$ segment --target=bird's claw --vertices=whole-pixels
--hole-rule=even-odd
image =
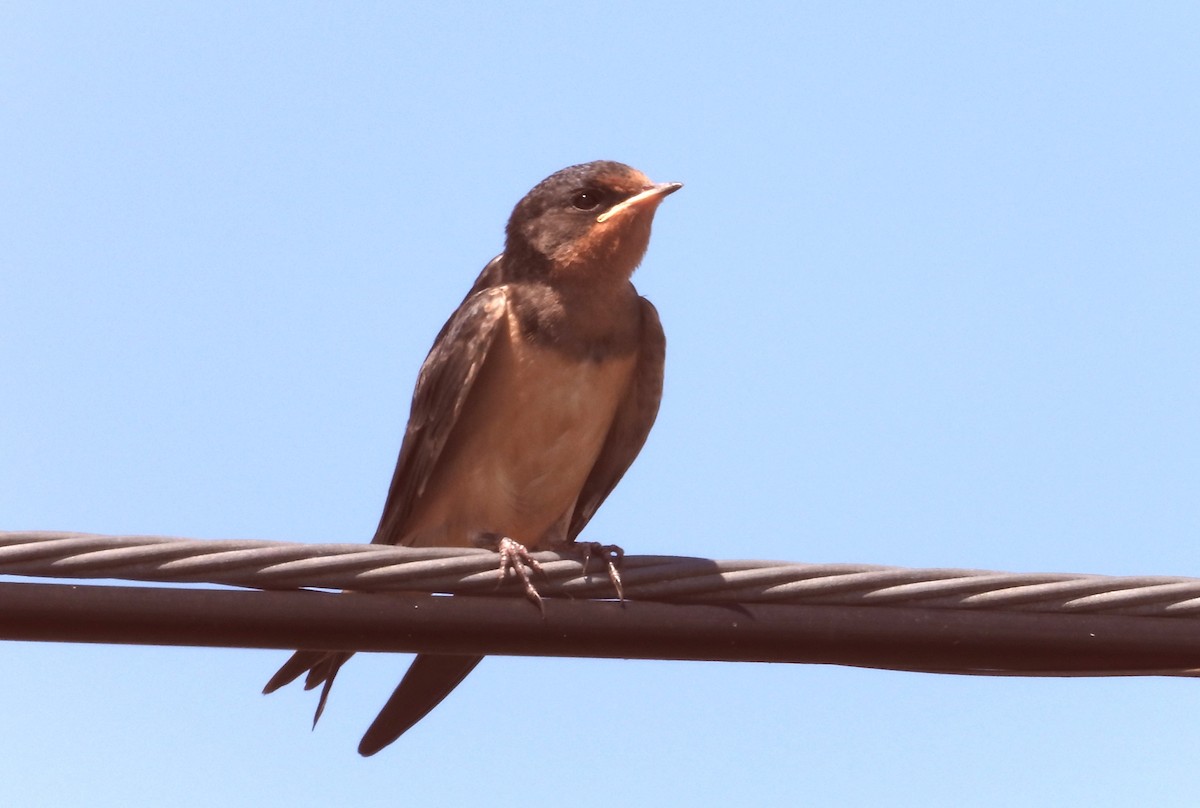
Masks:
[[[583,555],[582,563],[585,576],[590,562],[594,556],[600,556],[604,558],[609,579],[613,586],[620,602],[624,602],[623,585],[619,569],[620,564],[624,557],[624,550],[618,545],[606,545],[596,542],[583,542],[576,545]]]
[[[530,570],[536,573],[542,573],[542,567],[532,556],[524,545],[507,537],[501,537],[497,545],[497,551],[500,555],[499,576],[501,584],[506,580],[510,571],[520,580],[527,598],[537,605],[544,615],[545,609],[542,598],[533,584],[530,577]]]

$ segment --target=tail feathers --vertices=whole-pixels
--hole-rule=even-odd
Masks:
[[[271,678],[262,691],[264,695],[269,694],[290,683],[309,671],[325,657],[328,652],[299,650],[295,652]]]
[[[273,675],[264,688],[263,693],[268,694],[294,681],[306,673],[305,690],[311,690],[320,684],[324,685],[314,714],[313,725],[315,727],[324,710],[332,684],[339,669],[353,654],[345,652],[332,652],[299,650],[295,652],[291,658]]]
[[[370,756],[392,743],[438,705],[482,660],[482,656],[444,655],[418,655],[393,693],[365,734],[359,746],[360,755]],[[323,685],[313,719],[314,728],[325,708],[332,684],[341,666],[351,657],[351,653],[300,650],[294,653],[266,684],[262,693],[269,694],[305,675],[305,690]]]
[[[324,711],[333,682],[339,669],[353,654],[345,652],[338,652],[328,654],[310,670],[305,683],[305,689],[310,690],[323,682],[323,687],[314,713],[313,724],[314,729]]]
[[[477,656],[420,654],[416,658],[391,696],[365,734],[358,748],[360,755],[370,756],[392,743],[433,709],[473,670],[483,657]],[[332,673],[326,680],[326,693],[332,678]],[[324,700],[323,694],[322,705],[318,707],[318,717]]]

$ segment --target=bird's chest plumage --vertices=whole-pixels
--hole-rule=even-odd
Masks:
[[[417,511],[408,544],[471,545],[483,534],[501,534],[535,548],[562,541],[579,493],[602,448],[617,409],[629,389],[637,354],[611,355],[599,360],[569,355],[523,336],[517,317],[512,314],[495,339]]]

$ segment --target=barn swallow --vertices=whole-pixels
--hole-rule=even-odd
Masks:
[[[373,543],[426,547],[490,546],[502,552],[500,574],[513,567],[533,592],[524,568],[529,551],[569,548],[636,458],[656,418],[662,393],[665,338],[655,307],[637,292],[630,279],[648,247],[653,217],[662,199],[682,187],[680,183],[652,183],[643,173],[618,162],[598,161],[565,168],[539,183],[516,205],[507,224],[505,250],[485,266],[461,304],[444,325],[421,368],[398,461]],[[481,660],[480,656],[419,654],[363,738],[358,751],[366,757],[387,746],[439,704]],[[351,653],[300,650],[267,682],[266,694],[306,674],[305,689],[323,686],[313,721],[319,720],[336,674]]]

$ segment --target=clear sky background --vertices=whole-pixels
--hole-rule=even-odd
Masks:
[[[687,187],[663,203],[637,286],[659,306],[669,342],[665,400],[648,446],[586,534],[636,553],[1120,574],[1200,575],[1200,17],[1195,3],[882,3],[320,4],[5,2],[0,12],[0,528],[359,543],[371,537],[396,457],[416,371],[439,327],[501,241],[511,206],[538,180],[569,163],[614,158]],[[491,658],[427,721],[382,754],[363,761],[354,749],[407,659],[363,654],[344,669],[318,731],[309,732],[313,693],[258,694],[284,652],[7,643],[0,646],[0,803],[6,806],[536,804],[1194,805],[1200,785],[1200,683],[1181,679],[1029,680],[951,677],[815,666]]]

